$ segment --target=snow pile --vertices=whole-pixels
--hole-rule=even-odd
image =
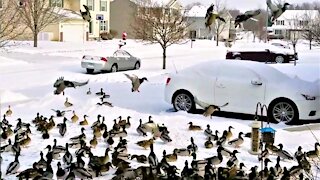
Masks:
[[[30,99],[26,96],[20,93],[17,93],[12,91],[4,90],[0,90],[0,94],[1,100],[0,102],[4,104],[9,103],[13,103],[17,102],[26,101]]]

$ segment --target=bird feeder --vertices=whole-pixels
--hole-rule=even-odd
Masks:
[[[264,127],[266,128],[261,128],[260,130],[262,134],[262,142],[268,144],[268,145],[272,145],[274,143],[275,137],[275,132],[276,132],[273,128],[269,127]]]
[[[252,130],[251,137],[251,151],[250,149],[249,153],[257,155],[258,154],[260,154],[259,144],[260,142],[260,135],[259,130],[261,126],[257,119],[256,119],[252,122],[251,126]]]

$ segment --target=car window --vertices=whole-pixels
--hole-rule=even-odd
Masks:
[[[219,69],[219,73],[218,77],[223,77],[232,79],[237,80],[237,79],[240,80],[246,79],[247,80],[252,80],[258,78],[258,75],[257,75],[251,70],[245,67],[233,66],[227,66],[227,67]]]
[[[128,57],[129,59],[130,55],[128,52],[124,51],[122,51],[122,55],[125,57]]]

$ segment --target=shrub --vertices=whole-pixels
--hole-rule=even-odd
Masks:
[[[114,37],[115,37],[119,34],[118,33],[116,30],[110,29],[110,34]]]
[[[100,35],[101,39],[106,40],[112,40],[114,36],[110,35],[112,34],[108,32],[104,32],[100,33]]]

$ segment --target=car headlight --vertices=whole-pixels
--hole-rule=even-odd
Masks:
[[[304,97],[305,97],[306,100],[315,100],[317,98],[314,96],[307,95],[305,94],[300,94]]]

